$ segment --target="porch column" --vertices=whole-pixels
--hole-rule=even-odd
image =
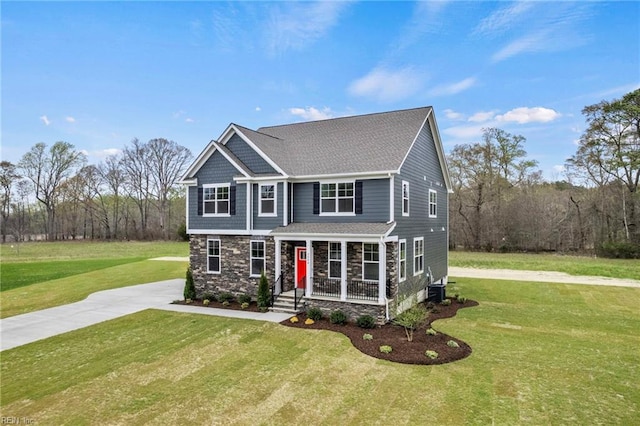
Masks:
[[[280,294],[282,291],[282,281],[277,279],[281,276],[281,240],[276,237],[275,240],[275,272],[276,286],[275,290],[276,294]]]
[[[345,302],[347,298],[347,243],[344,239],[341,243],[341,292],[340,299]]]
[[[306,292],[305,297],[311,297],[312,291],[313,264],[312,241],[310,240],[306,240],[306,260],[307,264],[306,287]]]
[[[379,241],[379,293],[378,304],[385,304],[386,292],[386,245],[383,241]]]

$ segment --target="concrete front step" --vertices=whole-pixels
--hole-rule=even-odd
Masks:
[[[278,312],[296,314],[302,312],[305,308],[306,304],[304,300],[298,300],[298,310],[295,309],[295,299],[293,295],[282,293],[284,294],[279,295],[274,302],[274,304],[269,310],[273,312]]]

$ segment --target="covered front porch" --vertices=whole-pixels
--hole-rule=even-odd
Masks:
[[[375,305],[385,305],[393,292],[392,284],[395,278],[397,251],[397,243],[389,236],[394,224],[378,223],[350,223],[308,224],[295,223],[284,227],[276,228],[271,234],[275,243],[275,273],[276,279],[273,291],[275,295],[295,289],[309,301],[329,301]]]

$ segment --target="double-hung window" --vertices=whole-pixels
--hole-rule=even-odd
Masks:
[[[406,277],[406,249],[407,247],[406,240],[400,240],[399,243],[399,282],[405,281]]]
[[[230,212],[229,208],[230,198],[230,184],[215,184],[211,185],[203,186],[203,213],[209,215],[228,215]]]
[[[414,238],[414,276],[424,272],[424,240],[423,236],[418,238]]]
[[[341,182],[337,183],[321,183],[320,197],[321,213],[325,214],[327,213],[332,214],[354,213],[354,182]]]
[[[405,181],[402,181],[402,215],[405,216],[409,216],[409,182]]]
[[[220,239],[207,239],[207,272],[219,274],[221,271],[221,262]]]
[[[437,216],[437,193],[435,190],[429,189],[429,217],[432,218],[436,218]]]
[[[342,275],[341,250],[341,242],[329,242],[329,278],[340,279]]]
[[[377,243],[363,243],[363,279],[377,281],[379,278],[379,247]]]
[[[260,276],[263,271],[265,271],[265,241],[250,241],[250,263],[251,267],[250,274],[252,277],[256,277]]]
[[[276,184],[260,184],[259,187],[259,192],[260,196],[259,203],[259,216],[276,216]]]

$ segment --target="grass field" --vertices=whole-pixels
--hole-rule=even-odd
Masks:
[[[2,252],[0,306],[0,317],[2,318],[82,300],[90,294],[102,290],[174,278],[184,277],[188,262],[173,262],[151,261],[146,259],[165,256],[188,257],[188,242],[102,242],[78,241],[76,242],[50,242],[27,243],[16,245],[5,244],[1,246]]]
[[[628,278],[640,280],[640,260],[634,259],[613,259],[551,254],[496,253],[449,251],[449,266],[494,269],[506,269],[552,271],[564,272],[573,275],[603,276],[607,277]]]
[[[454,291],[481,302],[478,307],[463,310],[454,318],[436,322],[435,328],[465,340],[475,350],[468,359],[442,366],[415,366],[395,364],[367,357],[354,349],[346,337],[325,331],[298,330],[271,323],[156,311],[147,311],[2,352],[2,391],[0,400],[2,416],[26,417],[42,424],[299,424],[301,419],[308,424],[640,424],[640,363],[638,357],[640,318],[640,289],[468,279],[457,279]]]

